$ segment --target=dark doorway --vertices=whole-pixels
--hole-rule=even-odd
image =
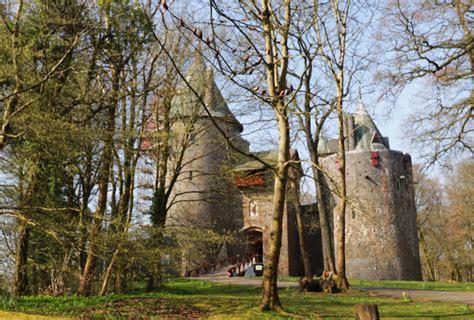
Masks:
[[[258,230],[254,229],[251,229],[246,232],[247,238],[247,243],[246,254],[247,260],[250,260],[250,262],[262,262],[263,256],[263,249],[262,232]]]

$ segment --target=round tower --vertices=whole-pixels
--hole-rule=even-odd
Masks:
[[[346,258],[347,276],[351,278],[374,280],[421,280],[421,270],[418,243],[411,157],[399,151],[390,150],[387,138],[382,136],[360,101],[359,107],[355,115],[347,115],[348,120],[345,122],[353,125],[353,130],[347,130],[346,138],[351,148],[346,149],[346,177],[348,205],[346,211]],[[334,153],[323,159],[322,163],[329,176],[339,182],[338,155]],[[334,218],[334,235],[340,226]],[[337,196],[332,199],[334,211],[338,200]]]
[[[173,199],[168,214],[167,225],[181,227],[187,236],[180,245],[182,249],[183,272],[188,271],[205,260],[212,260],[223,249],[210,242],[206,244],[206,231],[212,231],[222,235],[228,231],[239,231],[242,226],[241,198],[230,174],[231,167],[235,162],[235,153],[229,143],[248,152],[249,144],[239,135],[244,129],[229,109],[214,80],[212,69],[206,67],[201,54],[197,53],[195,60],[189,69],[185,84],[180,87],[176,96],[173,100],[171,112],[173,120],[172,132],[174,157],[169,165],[173,168],[180,167],[178,178],[173,189]],[[226,132],[227,140],[223,135],[221,131]],[[188,238],[198,239],[196,243]],[[232,251],[232,247],[227,247],[227,251]],[[183,151],[183,158],[179,158]]]

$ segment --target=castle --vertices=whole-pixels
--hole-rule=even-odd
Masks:
[[[382,136],[359,98],[358,110],[352,115],[346,114],[344,118],[346,157],[346,182],[348,205],[346,209],[346,263],[348,278],[375,280],[421,280],[422,276],[418,242],[411,156],[389,148],[389,139]],[[322,165],[328,176],[334,180],[338,179],[338,146],[336,140],[326,140],[321,144],[319,152],[325,155]],[[339,200],[337,196],[332,196],[331,207],[333,212]],[[340,226],[335,218],[333,226],[335,232]],[[333,195],[337,192],[335,186],[328,184],[326,188],[333,189]]]
[[[197,55],[185,79],[192,87],[182,85],[172,103],[173,133],[181,142],[185,136],[188,143],[182,161],[183,165],[173,191],[174,202],[168,212],[167,225],[204,230],[212,230],[219,234],[234,232],[242,240],[240,244],[229,243],[225,247],[225,255],[246,257],[253,256],[264,260],[271,222],[273,187],[273,172],[258,160],[243,156],[236,149],[249,153],[249,143],[241,137],[243,127],[229,109],[215,83],[212,69],[205,66],[202,56]],[[400,152],[389,150],[388,139],[381,136],[365,109],[361,107],[355,115],[346,115],[347,139],[348,187],[351,204],[348,209],[347,242],[347,268],[349,277],[365,279],[421,279],[410,157]],[[279,273],[283,275],[301,275],[303,269],[296,224],[294,204],[288,195],[285,207]],[[214,247],[201,239],[188,238],[180,243],[182,273],[188,271],[204,260],[210,261],[223,251],[223,247]],[[307,236],[315,272],[322,272],[322,259],[320,233],[314,229]],[[326,141],[322,148],[325,157],[323,163],[329,174],[336,174],[337,159],[333,141]],[[319,220],[314,206],[303,206],[306,224],[314,224]],[[255,154],[270,165],[276,163],[276,152],[269,151]],[[292,151],[293,159],[298,160],[298,152]],[[336,205],[337,199],[333,197],[332,206]],[[333,227],[337,229],[338,225],[334,220]]]

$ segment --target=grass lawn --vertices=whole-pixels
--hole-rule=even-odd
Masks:
[[[59,317],[49,316],[33,315],[21,313],[12,312],[4,311],[0,311],[0,319],[5,320],[62,320],[67,319],[69,318]]]
[[[466,283],[457,283],[435,282],[411,281],[371,281],[351,279],[350,281],[351,285],[358,287],[373,287],[396,288],[404,289],[427,290],[452,291],[470,292],[474,291],[474,283],[464,282]]]
[[[458,283],[436,282],[410,281],[387,281],[389,280],[379,281],[349,279],[350,285],[355,287],[368,288],[378,287],[381,288],[398,288],[403,289],[426,290],[451,291],[470,292],[474,292],[474,283],[470,282]],[[298,282],[300,278],[296,277],[280,277],[278,281]]]
[[[217,319],[327,319],[353,318],[354,305],[361,303],[367,303],[378,304],[382,319],[430,319],[444,317],[459,319],[474,319],[474,311],[467,306],[463,305],[435,302],[406,302],[401,299],[371,297],[362,292],[354,292],[331,295],[320,293],[301,293],[293,289],[283,289],[279,292],[286,312],[281,314],[271,313],[261,313],[258,308],[260,289],[250,287],[226,285],[194,280],[172,280],[163,288],[154,292],[148,292],[138,289],[126,295],[112,295],[104,297],[56,297],[38,296],[21,298],[11,304],[11,311],[45,315],[77,317],[85,319],[157,319],[161,318],[176,319],[194,319],[198,318]]]

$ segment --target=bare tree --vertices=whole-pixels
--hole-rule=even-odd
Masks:
[[[442,228],[438,225],[442,222],[443,200],[443,194],[441,184],[437,180],[428,178],[426,174],[420,173],[419,166],[415,172],[416,185],[415,186],[415,197],[417,212],[417,223],[420,251],[420,256],[422,264],[422,270],[424,275],[424,279],[430,281],[438,281],[440,276],[439,267],[439,261],[442,260],[443,250],[441,246],[436,243],[435,238],[439,237]]]
[[[450,179],[446,179],[447,183],[443,185],[436,179],[429,178],[424,174],[419,174],[416,189],[416,195],[418,214],[417,218],[424,275],[428,281],[450,280],[459,281],[473,281],[473,269],[472,252],[473,248],[472,229],[473,220],[470,208],[472,207],[472,191],[473,161],[469,160],[458,164],[456,170]]]
[[[273,110],[279,133],[278,161],[274,168],[275,176],[273,210],[269,249],[266,258],[261,306],[262,310],[275,309],[281,309],[281,304],[278,296],[277,285],[277,275],[282,233],[282,223],[286,193],[288,168],[290,161],[290,132],[288,108],[289,99],[288,94],[287,80],[289,61],[289,33],[291,25],[292,14],[291,1],[287,0],[280,4],[275,9],[270,1],[264,0],[260,6],[253,2],[243,2],[231,8],[223,9],[221,4],[211,0],[210,9],[211,9],[210,26],[211,32],[209,36],[204,35],[202,30],[197,27],[192,27],[181,18],[169,11],[185,30],[191,31],[194,36],[208,46],[217,60],[217,67],[224,75],[228,75],[232,81],[246,91],[260,99]],[[266,82],[266,89],[259,86],[250,87],[248,83],[241,78],[237,79],[237,75],[251,74],[259,66],[263,67],[260,71]],[[240,42],[237,46],[230,45],[216,29],[218,25],[224,28],[232,28],[235,32],[235,39]],[[238,59],[238,65],[231,63],[232,56]],[[208,115],[212,117],[203,100],[202,104]],[[265,162],[253,155],[246,154],[262,162],[270,168]],[[238,151],[243,152],[230,142],[230,146]],[[216,14],[223,23],[217,21],[213,18]],[[163,5],[164,10],[169,10],[168,6]],[[228,51],[228,55],[224,53],[224,49]],[[191,89],[193,84],[187,84]],[[228,9],[233,13],[227,14]],[[224,137],[227,133],[221,132]]]
[[[325,270],[332,271],[337,275],[336,282],[340,289],[348,289],[345,266],[345,216],[348,203],[346,185],[345,153],[347,149],[345,136],[347,129],[344,124],[344,116],[348,111],[347,105],[353,85],[354,79],[368,67],[368,54],[367,49],[362,48],[363,37],[371,21],[372,13],[368,5],[364,3],[354,4],[350,1],[332,1],[326,2],[314,1],[309,4],[305,18],[298,26],[299,34],[297,45],[298,50],[304,58],[303,63],[305,67],[301,101],[295,108],[297,112],[300,127],[304,133],[306,143],[310,156],[316,187],[321,229]],[[335,123],[338,140],[338,178],[326,176],[321,164],[321,141],[325,132]],[[328,201],[330,192],[338,199],[334,217],[337,227],[333,245],[330,227],[330,205]],[[335,263],[333,256],[334,252],[337,259]]]
[[[299,244],[301,255],[303,261],[304,273],[304,277],[303,281],[312,281],[314,276],[313,266],[312,261],[312,257],[309,248],[310,244],[307,239],[307,232],[304,219],[303,212],[301,205],[300,197],[299,184],[301,176],[301,168],[299,167],[293,168],[290,169],[289,176],[289,182],[291,193],[289,196],[293,204],[295,210],[297,230],[298,230]]]
[[[100,21],[103,28],[97,37],[101,39],[109,38],[113,40],[102,42],[105,59],[100,66],[101,76],[105,94],[102,101],[104,112],[104,133],[103,138],[100,142],[101,147],[100,162],[98,170],[98,193],[96,205],[89,228],[87,253],[83,267],[77,294],[86,295],[90,293],[90,282],[95,266],[99,250],[100,237],[103,232],[107,209],[107,203],[113,170],[114,160],[121,169],[121,173],[118,178],[121,182],[119,200],[117,204],[112,201],[113,221],[112,228],[126,236],[128,230],[133,200],[134,176],[139,154],[135,151],[140,143],[138,138],[143,127],[143,122],[146,118],[143,112],[149,101],[151,76],[154,68],[138,61],[147,46],[148,29],[141,30],[145,21],[141,8],[132,3],[115,4],[108,3],[100,7]],[[132,10],[140,19],[125,19],[117,20],[120,15]],[[122,155],[117,154],[116,134],[121,134],[123,138],[121,147]],[[122,290],[122,273],[116,274],[116,288],[118,292]],[[109,271],[102,286],[101,293],[105,292]],[[139,86],[139,69],[143,70],[141,86]],[[116,254],[114,255],[108,269],[111,270]],[[142,114],[141,120],[136,120],[137,113]],[[156,63],[152,56],[150,64]],[[119,247],[112,252],[120,252]],[[132,29],[135,33],[126,33]],[[122,123],[120,128],[117,123]]]
[[[301,103],[295,103],[295,114],[297,114],[299,126],[303,132],[306,145],[309,152],[316,192],[321,233],[321,237],[323,254],[323,263],[325,271],[335,272],[334,254],[329,218],[329,204],[327,203],[328,197],[324,194],[331,191],[325,189],[324,176],[324,172],[320,162],[320,155],[318,149],[319,143],[322,138],[323,129],[326,122],[334,111],[332,102],[325,99],[313,91],[318,91],[319,87],[314,88],[314,83],[315,67],[314,62],[323,44],[317,42],[317,32],[312,33],[313,37],[305,34],[305,30],[314,26],[316,30],[319,17],[319,6],[317,2],[315,7],[309,10],[312,14],[309,15],[308,19],[298,26],[299,35],[297,43],[297,48],[303,57],[304,72],[303,77],[303,86],[301,89],[303,96]],[[318,97],[322,102],[315,101]]]
[[[349,16],[350,1],[340,7],[339,1],[332,1],[331,5],[336,23],[338,44],[338,56],[334,62],[328,64],[333,65],[332,71],[336,87],[336,102],[335,106],[338,122],[338,138],[340,167],[339,165],[340,179],[338,188],[340,200],[336,215],[339,226],[338,232],[336,236],[336,257],[337,277],[336,281],[339,289],[348,289],[349,284],[346,277],[345,254],[345,218],[347,202],[346,177],[346,164],[344,126],[344,107],[345,85],[346,78],[345,73],[346,41],[348,14]]]
[[[382,80],[386,85],[386,91],[396,97],[400,94],[401,90],[411,83],[418,83],[422,89],[422,108],[418,108],[410,116],[412,124],[412,140],[420,151],[428,166],[438,163],[444,164],[442,159],[449,159],[449,154],[466,152],[472,156],[473,150],[473,131],[472,120],[474,97],[473,82],[474,66],[474,36],[472,28],[472,15],[473,5],[471,0],[437,1],[422,0],[410,1],[395,0],[388,3],[383,13],[385,17],[379,36],[381,50],[390,50],[388,55],[380,55],[383,59],[388,61],[377,76],[377,80]]]

